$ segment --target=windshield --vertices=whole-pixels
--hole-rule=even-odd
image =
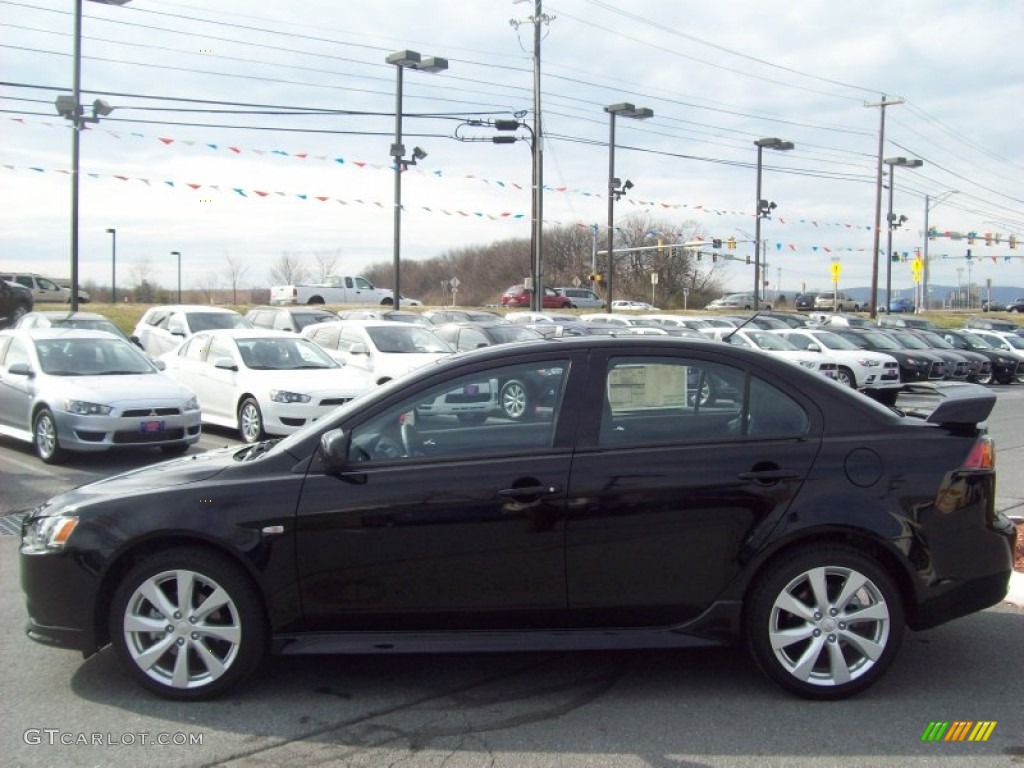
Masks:
[[[506,326],[496,326],[488,330],[489,335],[498,343],[506,343],[518,341],[525,341],[543,338],[542,334],[532,329],[520,326],[510,325]]]
[[[1015,335],[1007,335],[1007,336],[1000,337],[1008,344],[1015,349],[1024,349],[1024,339]]]
[[[889,351],[898,351],[902,348],[893,338],[883,333],[869,332],[864,334],[862,338],[866,339],[871,346]]]
[[[83,376],[149,374],[158,372],[152,363],[131,344],[121,339],[86,337],[82,338],[40,339],[34,341],[42,372],[56,376]]]
[[[265,338],[240,338],[235,340],[244,365],[252,370],[283,370],[306,369],[337,368],[342,367],[317,345],[305,339],[282,337],[269,337]]]
[[[240,328],[248,328],[252,325],[240,315],[232,312],[188,312],[186,315],[189,327],[193,333],[206,330]]]
[[[912,334],[906,333],[893,333],[893,336],[906,348],[922,350],[928,349],[928,345],[924,343],[921,339]]]
[[[829,349],[838,350],[859,350],[859,347],[847,339],[834,333],[828,332],[822,332],[811,335],[815,340],[823,346]]]
[[[428,329],[405,324],[394,324],[394,327],[386,326],[372,326],[367,328],[367,332],[375,345],[380,352],[400,354],[431,353],[450,353],[454,351],[449,345],[434,333]]]
[[[797,349],[797,347],[776,334],[768,332],[751,331],[747,331],[746,336],[759,348],[763,350],[782,351],[792,351]]]
[[[962,332],[958,335],[967,343],[970,348],[978,350],[986,350],[991,351],[994,349],[993,345],[983,338],[972,333]]]
[[[930,331],[921,331],[920,334],[930,344],[935,348],[948,349],[954,349],[953,345],[948,342],[938,334]]]

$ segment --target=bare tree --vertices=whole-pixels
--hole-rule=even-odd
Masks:
[[[313,251],[313,255],[317,265],[318,278],[321,282],[327,277],[333,274],[337,263],[341,255],[341,249],[336,249],[331,251],[323,250]]]
[[[246,263],[242,257],[234,256],[225,252],[225,259],[227,266],[224,274],[228,279],[232,294],[232,304],[237,306],[237,291],[246,277],[250,268],[250,264]]]
[[[205,301],[211,304],[215,303],[215,293],[218,289],[219,277],[215,271],[207,271],[203,276],[199,282],[198,287]]]
[[[148,258],[144,257],[131,264],[130,273],[132,286],[133,300],[142,303],[152,303],[155,299],[155,295],[159,288],[153,280],[153,266]]]
[[[269,276],[271,285],[292,285],[304,283],[310,275],[300,255],[297,253],[283,252],[270,268]]]

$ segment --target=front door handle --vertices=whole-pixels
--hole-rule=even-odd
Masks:
[[[800,478],[800,473],[793,470],[781,469],[773,469],[769,470],[759,470],[741,473],[737,476],[743,480],[750,480],[760,484],[770,484],[785,480],[791,480]]]
[[[525,500],[536,499],[548,495],[559,493],[559,488],[555,486],[550,486],[536,485],[532,486],[517,487],[499,490],[496,494],[500,497],[506,497],[513,498],[520,501]]]

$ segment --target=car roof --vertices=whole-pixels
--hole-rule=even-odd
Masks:
[[[230,308],[211,305],[193,304],[173,304],[171,305],[155,305],[149,308],[148,312],[158,310],[163,311],[204,312],[208,312],[241,314]]]
[[[51,319],[76,319],[99,320],[104,320],[111,322],[109,318],[99,313],[78,311],[74,312],[67,310],[38,310],[26,314],[24,317],[45,317]]]
[[[228,336],[235,339],[258,338],[289,338],[291,339],[300,338],[300,334],[290,331],[271,329],[232,328],[230,329],[213,329],[198,331],[194,336],[203,335],[207,335]]]
[[[64,328],[60,327],[43,327],[39,328],[11,328],[0,331],[1,335],[19,337],[33,340],[38,339],[115,339],[127,343],[125,337],[107,331],[96,329]]]

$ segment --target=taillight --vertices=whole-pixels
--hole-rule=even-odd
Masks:
[[[992,469],[995,465],[995,451],[994,442],[991,438],[986,436],[978,439],[973,446],[964,463],[963,469]]]

